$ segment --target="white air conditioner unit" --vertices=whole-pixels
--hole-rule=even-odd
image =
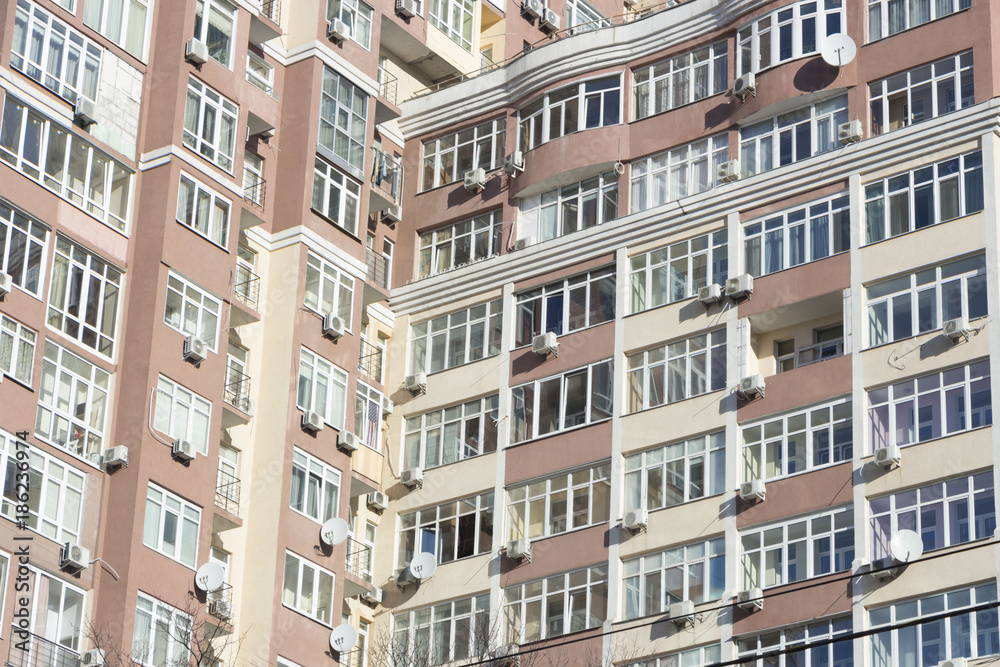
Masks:
[[[887,468],[900,465],[901,461],[901,451],[899,445],[889,445],[885,447],[875,450],[874,455],[874,463],[880,467]]]
[[[471,192],[478,192],[484,188],[486,184],[486,171],[482,168],[476,168],[465,172],[463,177],[465,189]]]
[[[323,430],[324,426],[324,421],[323,416],[316,412],[312,411],[307,411],[303,413],[301,420],[301,426],[302,430],[315,433]]]
[[[193,334],[186,337],[183,348],[183,358],[195,364],[199,364],[206,359],[208,350],[206,342]]]
[[[511,176],[515,176],[524,170],[524,156],[523,152],[519,150],[516,150],[505,157],[503,171]]]
[[[506,546],[506,554],[509,559],[516,561],[530,561],[531,557],[531,547],[529,539],[525,538],[521,538],[515,540],[509,541]]]
[[[395,224],[401,220],[401,206],[397,204],[398,205],[392,205],[383,211],[382,221],[388,224]]]
[[[714,303],[717,304],[721,302],[723,297],[723,293],[721,285],[713,283],[699,288],[698,295],[698,300],[703,304],[707,306]]]
[[[517,251],[522,250],[536,243],[536,238],[532,236],[526,236],[517,240],[514,245],[514,250]]]
[[[944,335],[948,337],[954,344],[961,340],[968,340],[971,334],[971,329],[967,318],[960,317],[949,320],[944,323],[943,330]]]
[[[361,594],[360,599],[364,602],[372,606],[381,604],[382,600],[382,588],[374,588],[370,591],[366,590]]]
[[[540,18],[545,9],[543,0],[524,0],[522,8],[524,15],[530,18]]]
[[[220,599],[211,599],[208,604],[208,613],[214,617],[224,621],[229,621],[232,617],[232,606],[228,600]]]
[[[694,603],[690,600],[684,600],[670,605],[669,610],[669,617],[676,627],[683,627],[694,624]]]
[[[623,528],[634,534],[646,532],[648,525],[648,512],[644,507],[638,509],[630,510],[625,512],[622,523]]]
[[[489,664],[495,667],[520,667],[519,645],[516,643],[509,643],[498,647],[487,653],[490,659]]]
[[[128,466],[128,448],[120,445],[108,448],[104,453],[102,461],[105,469]]]
[[[351,453],[357,450],[361,441],[356,434],[346,431],[341,431],[338,433],[337,448],[347,453]]]
[[[97,112],[96,103],[92,100],[82,97],[78,97],[74,106],[74,121],[85,127],[97,123]]]
[[[870,574],[876,579],[881,581],[894,578],[899,574],[898,563],[890,556],[886,556],[872,562],[870,568]]]
[[[367,506],[370,510],[381,513],[387,509],[388,505],[388,496],[384,493],[376,491],[367,494]]]
[[[396,0],[395,7],[396,13],[405,18],[411,18],[417,15],[416,3],[415,0]]]
[[[559,30],[561,24],[561,20],[558,14],[553,9],[545,8],[539,22],[540,27],[551,29],[553,31]]]
[[[387,396],[383,396],[381,401],[382,411],[383,417],[391,415],[394,409],[394,402]]]
[[[764,501],[766,493],[766,486],[764,480],[759,479],[755,479],[742,484],[740,488],[740,498],[749,502]]]
[[[78,544],[71,542],[66,542],[63,546],[60,553],[60,568],[75,571],[79,571],[85,569],[88,565],[90,560],[89,555],[89,550]]]
[[[338,18],[332,18],[328,21],[327,32],[328,38],[344,41],[350,37],[350,28],[345,22]]]
[[[91,649],[81,654],[80,659],[80,663],[81,667],[105,667],[105,656],[104,651],[97,649]]]
[[[333,340],[337,340],[344,335],[346,327],[344,319],[332,313],[324,314],[323,320],[322,331],[324,336]]]
[[[741,379],[738,391],[739,396],[746,400],[751,400],[757,397],[764,397],[765,393],[765,381],[763,376],[759,374],[755,374]]]
[[[732,88],[732,94],[744,101],[747,95],[756,96],[756,85],[754,73],[749,72],[736,79]]]
[[[404,567],[395,571],[393,577],[393,582],[398,588],[403,589],[407,587],[416,585],[418,580],[413,574],[408,567]]]
[[[0,271],[0,297],[4,296],[12,291],[13,285],[12,276],[5,272]]]
[[[418,489],[423,487],[423,469],[419,467],[415,467],[403,471],[400,478],[402,484],[408,488],[413,489]]]
[[[208,58],[208,52],[206,43],[194,38],[192,38],[187,41],[185,53],[185,60],[197,66],[204,64]]]
[[[190,441],[177,438],[173,441],[171,454],[173,458],[183,461],[189,461],[195,458],[196,454],[194,447]]]
[[[739,160],[735,159],[721,163],[718,167],[717,172],[717,180],[722,183],[734,182],[741,178],[741,170]]]
[[[967,667],[968,663],[967,659],[963,657],[959,657],[946,660],[939,663],[937,667]]]
[[[427,378],[426,374],[421,372],[412,375],[406,376],[404,383],[404,388],[414,396],[424,394],[427,388]]]
[[[243,395],[237,397],[236,407],[248,415],[253,417],[254,411],[254,407],[252,399],[249,396]]]
[[[545,357],[551,354],[558,356],[558,350],[559,344],[555,332],[544,332],[533,337],[532,342],[532,352],[540,356]]]
[[[748,590],[742,591],[737,594],[737,606],[747,611],[751,611],[755,609],[763,609],[763,594],[761,588],[753,588]]]
[[[730,278],[726,281],[725,290],[726,295],[734,299],[739,299],[750,298],[753,291],[753,276],[750,274],[743,274],[735,277]]]
[[[863,139],[863,134],[862,125],[860,120],[853,120],[838,125],[837,131],[838,133],[838,139],[841,144],[847,144],[859,142]]]

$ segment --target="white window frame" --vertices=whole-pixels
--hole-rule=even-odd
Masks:
[[[238,132],[239,110],[238,106],[207,85],[195,78],[189,77],[184,115],[183,144],[191,150],[231,174],[234,167],[234,157],[236,138]]]
[[[369,98],[362,88],[356,85],[345,76],[325,65],[323,71],[317,147],[320,153],[329,160],[345,168],[357,178],[363,178],[363,173],[367,142],[367,114]],[[350,105],[343,105],[340,101],[342,94],[350,99]],[[337,144],[342,144],[346,150],[337,150]],[[346,126],[340,125],[343,120],[347,122]],[[338,92],[342,87],[344,92]]]
[[[172,493],[164,488],[150,482],[147,491],[143,535],[143,545],[191,569],[195,569],[199,556],[198,550],[201,515],[201,508]],[[165,541],[168,524],[168,517],[173,517],[174,538],[176,542],[172,551],[169,544]],[[188,549],[189,555],[185,556],[184,542],[193,545]]]
[[[544,332],[553,332],[559,336],[614,321],[616,308],[616,275],[614,266],[597,269],[523,292],[515,296],[516,317],[515,328],[515,347],[530,345],[535,336]],[[555,310],[559,311],[555,322],[548,321]]]
[[[762,122],[740,128],[740,161],[743,177],[748,177],[810,158],[840,147],[837,135],[837,126],[848,121],[847,95],[842,95],[781,114]],[[808,146],[801,146],[798,128],[808,126]],[[783,161],[782,146],[788,146],[788,157]]]
[[[36,297],[41,298],[46,276],[46,266],[48,259],[48,245],[50,228],[5,200],[0,199],[0,245],[3,249],[0,253],[0,269],[12,277],[13,285]]]
[[[828,36],[846,31],[846,18],[843,0],[799,0],[767,14],[738,29],[736,40],[737,77],[749,72],[756,73],[777,65],[810,55],[820,53]],[[808,41],[804,27],[810,21],[812,25],[812,43]],[[787,39],[788,50],[783,56],[781,43]]]
[[[500,353],[502,328],[502,299],[492,301],[443,315],[411,326],[410,335],[410,368],[412,373],[434,373],[495,356]]]
[[[83,614],[87,599],[87,591],[77,587],[60,578],[49,574],[28,564],[27,568],[28,606],[31,612],[31,632],[37,637],[59,647],[53,651],[52,646],[46,649],[64,660],[70,657],[63,648],[71,652],[73,657],[79,654],[84,633]],[[61,662],[50,657],[46,662]],[[22,577],[18,582],[25,582]]]
[[[390,664],[406,664],[410,661],[420,665],[437,665],[484,655],[488,648],[491,631],[489,593],[478,596],[449,601],[431,606],[395,613],[392,618],[393,628]],[[461,645],[456,639],[462,635],[469,640]]]
[[[673,602],[690,601],[696,604],[722,599],[725,587],[725,537],[720,537],[683,545],[623,561],[623,619],[628,620],[666,612]],[[667,588],[671,583],[680,584],[680,597]],[[694,594],[700,586],[701,593]]]
[[[339,510],[342,475],[340,471],[297,447],[293,447],[292,480],[290,491],[289,505],[293,511],[320,524],[339,515]],[[299,498],[296,498],[296,483],[299,487]],[[316,512],[310,511],[310,507],[314,507]]]
[[[566,21],[565,25],[566,29],[577,28],[568,34],[574,35],[612,25],[611,21],[605,17],[595,8],[584,0],[568,0],[566,10]]]
[[[115,10],[113,0],[89,0],[84,3],[83,19],[84,23],[124,49],[139,60],[146,62],[149,42],[150,24],[153,12],[152,0],[128,0],[118,5],[119,22],[116,26],[110,22]],[[141,27],[141,33],[129,29]]]
[[[503,224],[500,219],[501,211],[497,210],[455,223],[443,226],[420,235],[419,266],[419,277],[423,278],[445,272],[472,262],[499,255],[502,246]]]
[[[238,28],[237,21],[238,9],[236,5],[226,0],[196,0],[195,30],[194,37],[204,43],[207,47],[209,57],[229,69],[233,69],[235,38]],[[217,13],[218,17],[230,20],[229,34],[225,34],[224,29],[219,31],[225,36],[224,45],[216,46],[209,38],[214,27],[217,31],[220,27],[211,21],[213,13]],[[209,18],[205,19],[206,13]]]
[[[381,433],[383,394],[374,388],[358,380],[356,388],[355,398],[354,429],[357,436],[364,445],[376,451],[381,451]]]
[[[524,198],[519,205],[518,239],[532,239],[537,243],[560,237],[609,222],[619,217],[619,194],[620,176],[614,170],[534,196]]]
[[[106,412],[110,411],[109,395],[111,378],[110,373],[78,356],[49,339],[45,343],[39,393],[35,435],[40,439],[84,459],[103,452],[106,421]],[[60,405],[59,396],[73,396],[77,404],[64,406]],[[78,373],[81,369],[88,370],[88,377]]]
[[[613,398],[612,393],[614,373],[613,360],[608,359],[567,371],[561,374],[544,378],[511,388],[511,415],[510,444],[516,444],[584,427],[609,419],[613,411]],[[567,423],[567,408],[571,402],[566,398],[574,379],[581,376],[584,382],[584,398],[579,415],[583,420],[574,424]],[[541,418],[542,386],[558,383],[558,398],[555,404],[548,407],[553,419],[552,429],[540,434]]]
[[[290,551],[285,550],[284,571],[282,590],[282,605],[298,612],[330,628],[334,620],[333,606],[336,574]],[[312,590],[303,590],[303,572],[307,569],[312,570]],[[295,583],[289,581],[290,568],[294,568]],[[290,583],[294,583],[294,590],[288,587]],[[323,606],[325,600],[327,605]]]
[[[168,274],[166,303],[164,317],[164,324],[186,336],[191,335],[201,338],[213,353],[217,352],[219,322],[222,310],[222,302],[218,298],[171,270]],[[196,310],[198,315],[195,330],[186,329],[187,319],[185,313],[190,310]],[[171,300],[174,301],[174,309],[171,313]]]
[[[175,220],[223,249],[228,249],[229,230],[232,207],[232,201],[203,185],[185,172],[181,172],[178,189],[178,200]]]
[[[672,57],[653,64],[632,70],[634,119],[638,120],[674,109],[727,91],[730,84],[728,76],[728,46],[726,41],[720,41]]]
[[[355,279],[333,263],[310,252],[307,257],[304,305],[314,312],[322,316],[333,312],[345,322],[346,330],[350,333],[352,326],[353,303]]]
[[[724,228],[718,231],[670,244],[630,258],[630,314],[637,314],[643,311],[696,296],[700,288],[708,284],[724,285],[728,275],[728,230]]]
[[[189,441],[198,453],[208,455],[208,444],[212,418],[212,403],[206,399],[163,375],[159,375],[156,390],[156,400],[154,408],[153,426],[157,431],[169,435],[171,439]],[[199,422],[204,428],[198,428]]]
[[[146,667],[158,667],[152,660],[157,644],[164,649],[164,664],[187,664],[189,660],[192,628],[192,620],[190,616],[164,602],[138,591],[137,604],[132,645],[131,660]]]
[[[321,415],[325,423],[339,430],[344,429],[346,414],[348,373],[337,366],[303,346],[300,350],[300,362],[296,406],[303,411],[312,411]],[[324,386],[326,393],[326,401],[320,401],[315,388],[320,385]],[[344,401],[338,401],[333,388],[339,389]]]
[[[0,312],[0,372],[28,387],[32,386],[35,353],[37,344],[37,333],[22,323]]]
[[[273,95],[274,91],[274,66],[265,61],[263,57],[248,50],[247,54],[246,75],[246,80],[269,95]]]
[[[475,28],[473,24],[476,14],[476,4],[471,0],[430,0],[428,18],[428,23],[436,28],[465,50],[471,53]]]
[[[558,474],[509,487],[507,491],[507,541],[525,538],[534,540],[574,531],[607,522],[610,517],[611,477],[611,465],[609,460],[599,464],[562,472]],[[533,516],[541,509],[541,517]],[[583,513],[578,509],[583,504]]]
[[[346,24],[350,31],[350,38],[367,50],[370,50],[372,20],[374,9],[362,0],[327,0],[327,19],[338,18]]]
[[[475,168],[481,168],[488,172],[503,166],[506,131],[506,117],[501,117],[466,129],[423,142],[423,182],[421,191],[425,191],[455,182],[463,178],[466,172]]]
[[[875,136],[940,116],[975,104],[973,73],[973,52],[969,50],[916,68],[911,69],[869,84],[869,91],[871,114],[871,134]],[[920,115],[916,118],[913,110],[920,103]],[[893,117],[895,111],[900,112],[894,122]],[[929,104],[929,109],[923,108],[925,102]]]
[[[750,667],[793,667],[797,665],[831,665],[858,664],[853,661],[852,620],[849,616],[811,622],[807,625],[789,627],[759,635],[740,638],[736,640],[738,654],[741,660],[740,664]],[[843,639],[820,646],[810,647],[815,642],[828,641],[842,636]],[[781,651],[776,657],[753,659],[753,655],[769,655],[777,651]],[[844,661],[848,655],[851,663]],[[837,649],[846,649],[843,653]]]
[[[721,644],[712,644],[686,650],[627,663],[627,667],[673,667],[695,665],[711,665],[721,662]]]
[[[604,564],[555,575],[542,580],[504,587],[504,613],[506,641],[522,644],[555,637],[603,625],[608,615],[608,565]],[[532,602],[539,611],[538,636],[527,635],[527,611]],[[562,609],[563,613],[557,616],[549,616],[549,610]],[[582,610],[582,627],[575,627],[572,622],[579,619]],[[562,605],[553,605],[555,594],[562,598]],[[583,610],[573,604],[583,596]],[[603,597],[606,606],[602,609],[597,606]]]
[[[552,140],[578,131],[616,125],[622,122],[622,100],[623,86],[621,73],[609,75],[574,83],[548,92],[533,100],[518,111],[518,148],[526,152]],[[588,120],[587,106],[596,103],[596,123]],[[576,117],[575,128],[571,123],[574,113]],[[559,122],[555,127],[552,123],[553,118]]]
[[[927,9],[926,17],[911,17],[907,3],[890,0],[868,0],[868,43],[878,40],[921,25],[929,21],[936,20],[957,12],[970,8],[972,4],[971,0],[937,0],[933,2],[921,2]],[[902,13],[901,25],[891,26],[889,7],[894,4],[899,7]],[[941,13],[942,9],[950,9]]]
[[[850,250],[850,204],[847,192],[743,223],[744,267],[752,276],[759,277],[823,259]]]
[[[348,176],[332,164],[317,156],[314,164],[311,209],[324,218],[353,236],[358,236],[358,221],[361,202],[361,184]]]
[[[624,476],[625,504],[626,510],[644,509],[653,511],[725,493],[725,433],[721,431],[671,443],[625,456]],[[680,497],[672,503],[667,492],[674,488]],[[650,487],[659,476],[658,488],[655,493],[650,493]]]
[[[626,355],[628,367],[628,379],[627,414],[681,401],[716,391],[725,389],[727,360],[726,329],[717,329],[702,334]],[[671,391],[671,366],[675,372],[681,372],[681,391],[678,396]],[[703,368],[697,368],[696,361],[703,358]],[[700,391],[692,386],[700,382]]]
[[[425,470],[496,451],[498,434],[495,422],[499,415],[499,395],[495,394],[467,402],[406,417],[402,465],[404,469],[419,467]]]
[[[651,156],[634,160],[630,164],[630,209],[632,213],[655,207],[712,189],[718,184],[718,172],[720,165],[728,160],[728,136],[724,133],[673,148]]]
[[[399,515],[399,544],[397,554],[397,567],[406,567],[417,553],[430,553],[434,555],[438,563],[446,563],[491,553],[494,539],[480,540],[484,535],[489,534],[499,525],[494,516],[495,508],[494,493],[491,491]],[[461,520],[466,517],[472,517],[471,530],[474,536],[471,553],[463,555],[459,553]],[[445,538],[450,538],[451,545],[446,545]]]

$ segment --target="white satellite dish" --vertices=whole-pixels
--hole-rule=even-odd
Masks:
[[[197,571],[195,577],[196,586],[200,589],[207,592],[212,592],[217,590],[222,587],[225,582],[225,571],[222,565],[214,561],[210,561],[202,565]]]
[[[339,518],[332,518],[322,525],[320,533],[321,539],[325,544],[333,546],[337,545],[345,541],[348,535],[349,529],[347,522],[343,519]]]
[[[835,67],[841,67],[851,62],[856,55],[857,49],[856,45],[852,38],[845,33],[836,33],[827,37],[820,53],[823,60],[828,64]]]
[[[920,558],[923,552],[923,544],[920,535],[914,531],[905,529],[897,532],[890,540],[889,547],[890,553],[893,559],[901,563],[906,563],[911,562]]]
[[[415,555],[408,565],[411,572],[416,578],[421,580],[430,578],[436,570],[437,564],[435,555],[431,553],[422,552]]]
[[[351,650],[355,645],[358,639],[358,632],[354,627],[346,624],[342,624],[331,631],[330,638],[330,646],[339,653],[343,653]]]

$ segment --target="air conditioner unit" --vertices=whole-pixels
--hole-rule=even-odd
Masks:
[[[88,565],[90,560],[89,555],[89,550],[80,545],[70,542],[66,542],[63,546],[60,553],[60,568],[75,571],[79,571],[85,569]]]
[[[520,238],[515,242],[514,247],[514,251],[522,250],[536,243],[536,238],[532,236],[525,236],[527,237]]]
[[[104,452],[102,461],[105,469],[128,466],[128,448],[124,446],[115,446],[109,448]]]
[[[516,561],[530,561],[531,557],[531,547],[529,539],[525,538],[521,538],[507,542],[506,549],[506,554],[509,559]]]
[[[396,0],[395,7],[396,13],[405,18],[411,18],[417,15],[416,3],[415,0]]]
[[[471,192],[477,192],[483,189],[486,183],[486,174],[484,168],[475,168],[464,173],[464,185],[465,189]]]
[[[670,605],[669,610],[669,617],[676,627],[683,627],[694,624],[694,603],[690,600],[684,600]]]
[[[206,342],[193,334],[186,337],[183,348],[183,358],[195,364],[199,364],[206,359],[208,350]]]
[[[347,453],[351,453],[358,450],[360,440],[356,434],[346,431],[339,431],[338,436],[337,445],[338,449]]]
[[[196,454],[194,447],[190,441],[177,438],[172,442],[172,457],[181,461],[189,461],[195,458]]]
[[[401,219],[401,205],[392,205],[383,211],[382,221],[388,224],[393,224],[399,222]]]
[[[901,461],[901,451],[899,445],[889,445],[874,451],[874,463],[881,467],[887,468],[900,465]]]
[[[967,318],[963,317],[959,317],[945,322],[943,328],[943,332],[954,344],[961,340],[968,340],[971,333],[971,329]]]
[[[92,649],[81,654],[80,659],[80,663],[81,667],[105,667],[105,656],[104,651],[97,649]]]
[[[254,407],[252,399],[249,396],[243,395],[237,398],[237,405],[236,407],[248,415],[253,417],[254,411]]]
[[[509,175],[515,176],[524,170],[524,155],[522,151],[517,150],[505,157],[503,171]]]
[[[209,601],[208,606],[208,613],[218,619],[228,621],[232,618],[232,608],[229,601],[221,599],[214,599]]]
[[[553,354],[558,357],[558,350],[559,344],[555,332],[544,332],[533,337],[532,342],[532,352],[543,357]]]
[[[411,395],[415,396],[426,393],[427,383],[427,378],[426,374],[421,372],[406,377],[404,383],[404,388],[411,393]]]
[[[345,22],[338,18],[331,18],[328,22],[327,36],[332,39],[344,41],[350,37],[350,28]]]
[[[755,479],[742,484],[740,488],[740,498],[749,502],[764,501],[766,493],[766,486],[764,481],[760,479]]]
[[[5,272],[0,271],[0,296],[4,296],[12,291],[13,285],[12,276]]]
[[[765,382],[763,376],[759,374],[755,374],[741,379],[738,391],[739,396],[747,400],[751,400],[757,397],[764,397],[765,393]]]
[[[323,320],[322,331],[323,335],[333,340],[337,340],[344,335],[346,327],[343,318],[332,313],[324,314]]]
[[[416,585],[417,579],[407,566],[396,570],[393,576],[393,582],[398,588],[403,589],[407,587]]]
[[[301,420],[301,426],[302,430],[315,433],[323,430],[324,426],[324,421],[323,416],[316,412],[312,411],[307,411],[303,413]]]
[[[730,278],[726,281],[725,290],[726,295],[734,299],[739,299],[750,298],[753,291],[753,276],[749,274],[743,274],[735,277]]]
[[[847,144],[859,142],[863,139],[863,134],[862,125],[860,120],[853,120],[838,125],[838,139],[841,144]]]
[[[559,30],[561,24],[561,20],[558,14],[553,9],[545,8],[539,22],[540,27],[551,29],[553,31]]]
[[[372,606],[381,604],[382,600],[382,588],[374,588],[370,591],[366,590],[361,594],[360,599],[364,602]]]
[[[967,667],[968,663],[967,659],[963,657],[959,657],[946,660],[939,663],[937,667]]]
[[[382,416],[385,417],[392,414],[394,407],[394,402],[387,396],[383,396],[381,400]]]
[[[876,580],[885,580],[895,578],[899,572],[898,567],[894,567],[898,564],[890,555],[871,562],[870,573]]]
[[[369,509],[380,513],[386,510],[388,506],[388,496],[384,493],[376,491],[367,494],[367,506]]]
[[[744,101],[747,95],[756,96],[756,85],[754,73],[750,72],[737,78],[734,83],[732,89],[732,94],[740,98],[741,101]]]
[[[741,178],[741,170],[739,160],[735,159],[721,163],[718,167],[717,172],[717,180],[722,183],[734,182]]]
[[[737,594],[737,606],[747,611],[751,611],[763,608],[763,594],[761,588],[753,588],[748,590],[742,591]]]
[[[542,15],[545,9],[543,0],[524,0],[522,7],[524,15],[530,18],[540,18]]]
[[[504,644],[487,653],[490,660],[489,664],[495,667],[520,667],[519,645],[515,643]]]
[[[634,534],[646,532],[648,525],[648,511],[644,508],[640,508],[625,512],[622,523],[623,528]]]
[[[74,108],[74,121],[85,127],[97,123],[97,112],[96,103],[92,100],[78,96]]]
[[[423,487],[423,470],[419,467],[415,467],[403,471],[400,478],[402,484],[408,488],[413,489],[418,489]]]
[[[194,38],[192,38],[187,41],[185,53],[185,60],[197,66],[204,64],[208,58],[208,52],[206,43]]]
[[[707,306],[714,303],[717,304],[721,302],[723,297],[723,293],[721,285],[713,283],[699,288],[698,295],[698,300],[703,304]]]

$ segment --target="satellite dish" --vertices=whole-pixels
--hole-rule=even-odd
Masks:
[[[195,577],[196,586],[200,589],[207,592],[212,592],[217,590],[222,587],[225,582],[225,571],[222,565],[213,561],[211,561],[202,565],[197,571]]]
[[[351,650],[355,645],[358,639],[358,632],[354,627],[346,624],[342,624],[331,631],[330,638],[330,646],[339,653],[343,653]]]
[[[845,33],[836,33],[827,37],[823,46],[820,54],[823,60],[828,64],[835,67],[841,67],[850,63],[855,57],[857,50],[856,44],[850,36]]]
[[[889,544],[889,548],[892,558],[901,563],[906,563],[911,562],[920,558],[923,552],[923,544],[920,535],[914,531],[905,529],[897,532],[891,539]]]
[[[325,522],[321,527],[320,536],[323,543],[333,546],[337,545],[345,541],[348,535],[349,529],[347,522],[343,519],[339,518],[334,518]]]
[[[435,555],[431,553],[421,552],[414,556],[408,565],[411,572],[416,578],[421,580],[429,578],[433,575],[436,570],[437,564]]]

